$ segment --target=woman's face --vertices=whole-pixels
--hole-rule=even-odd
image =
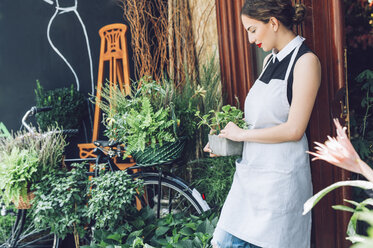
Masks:
[[[273,26],[272,27],[271,22],[265,23],[261,21],[255,19],[249,18],[249,17],[245,15],[241,15],[241,19],[245,29],[248,33],[248,38],[250,43],[255,43],[258,47],[263,49],[265,51],[270,51],[276,45],[274,44],[275,40]]]

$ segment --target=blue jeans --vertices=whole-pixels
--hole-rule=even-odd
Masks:
[[[261,248],[257,246],[245,241],[240,239],[225,231],[217,227],[215,230],[213,238],[211,242],[211,243],[219,248]]]

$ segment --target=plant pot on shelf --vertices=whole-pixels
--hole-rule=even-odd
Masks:
[[[227,139],[218,137],[218,135],[213,135],[209,134],[208,136],[210,149],[211,149],[214,154],[221,156],[225,156],[240,155],[242,154],[243,146],[243,142],[238,142]]]

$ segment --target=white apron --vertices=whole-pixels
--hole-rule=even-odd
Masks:
[[[300,141],[269,144],[250,142],[245,142],[243,152],[242,159],[236,161],[236,170],[232,186],[223,207],[219,221],[218,227],[239,238],[255,245],[265,248],[310,248],[311,214],[302,216],[303,204],[312,194],[312,186],[309,158],[305,151],[309,150],[307,139],[304,134]],[[303,40],[302,39],[293,52],[284,80],[273,79],[267,84],[258,79],[249,92],[245,102],[245,119],[252,129],[260,129],[278,125],[287,121],[290,106],[287,97],[287,81],[296,56]],[[267,69],[269,62],[262,73]]]

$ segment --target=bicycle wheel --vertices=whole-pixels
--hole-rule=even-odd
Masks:
[[[26,210],[27,209],[18,210],[14,208],[9,208],[6,212],[2,209],[2,216],[0,216],[0,247],[3,248],[7,247],[32,248],[59,248],[59,240],[54,234],[50,234],[48,230],[40,230],[36,228],[32,221],[30,211]]]
[[[148,206],[156,213],[158,218],[162,218],[168,214],[182,213],[186,215],[199,215],[203,212],[208,210],[209,208],[208,204],[203,199],[196,189],[192,189],[184,182],[179,178],[172,175],[161,175],[161,179],[157,173],[146,173],[142,174],[134,175],[134,177],[143,180],[144,192],[141,197],[141,207]]]

